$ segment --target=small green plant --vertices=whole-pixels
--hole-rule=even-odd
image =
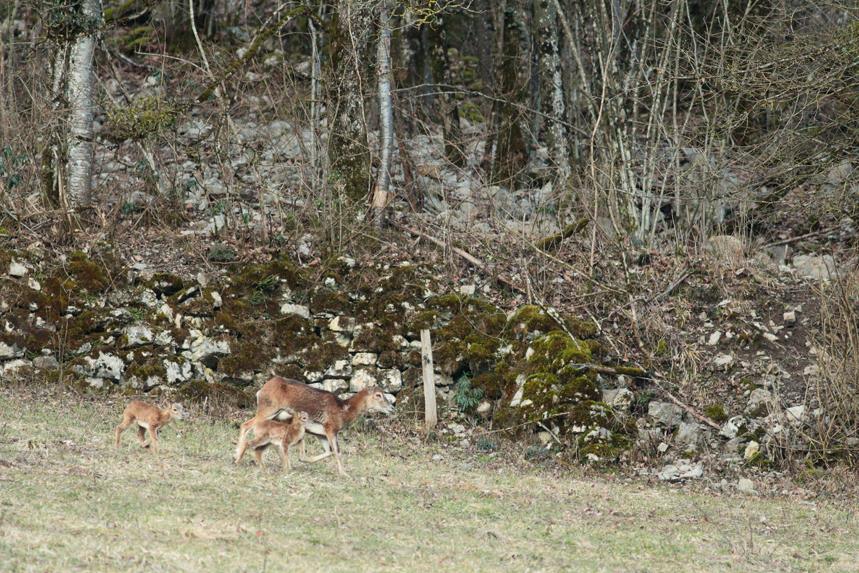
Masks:
[[[141,322],[144,318],[145,314],[143,309],[138,307],[132,307],[127,310],[135,322]]]
[[[544,461],[550,458],[551,452],[544,447],[537,445],[531,445],[526,448],[524,452],[524,458],[529,461],[534,462],[539,462]]]
[[[252,304],[257,305],[264,303],[268,296],[270,294],[276,290],[279,284],[279,278],[274,273],[266,276],[254,285],[254,290],[249,299]]]
[[[173,127],[179,115],[179,108],[173,103],[159,96],[146,96],[138,99],[123,107],[118,106],[108,110],[106,131],[111,138],[117,141],[131,140],[138,141],[150,139],[162,135]]]
[[[11,147],[7,145],[3,147],[0,157],[0,178],[6,190],[11,190],[18,186],[22,181],[22,176],[19,171],[26,161],[26,156],[22,155],[16,155]]]
[[[496,451],[498,447],[495,441],[485,436],[482,436],[477,439],[476,443],[476,447],[478,451],[485,452],[492,452]]]
[[[210,247],[208,254],[208,260],[212,262],[226,263],[234,261],[237,259],[237,254],[234,248],[223,243],[216,243]]]
[[[457,382],[454,388],[453,403],[462,412],[467,413],[472,411],[476,408],[483,396],[483,390],[472,386],[470,378],[464,373]]]

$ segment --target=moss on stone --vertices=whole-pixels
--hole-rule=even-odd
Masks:
[[[704,414],[709,418],[716,422],[722,423],[728,420],[728,416],[725,410],[723,405],[719,403],[715,403],[705,407]]]
[[[155,377],[166,378],[166,370],[161,361],[157,358],[149,358],[151,359],[135,360],[131,361],[127,366],[124,373],[126,378],[136,377],[142,381],[144,381],[151,377]]]
[[[364,327],[357,331],[353,343],[354,348],[360,351],[373,352],[379,354],[388,351],[399,351],[399,344],[393,339],[393,335],[398,333],[381,326]]]
[[[75,251],[69,255],[67,269],[70,276],[73,277],[78,287],[86,290],[92,293],[102,292],[110,286],[111,282],[110,278],[103,267],[89,258],[86,254],[81,251]]]
[[[158,296],[168,297],[173,295],[184,289],[186,285],[182,278],[174,274],[163,272],[155,273],[152,278],[143,284],[155,292]]]
[[[301,358],[304,365],[307,370],[319,372],[323,372],[328,368],[333,365],[335,361],[348,359],[349,355],[348,351],[336,342],[330,341],[320,341],[300,353]]]
[[[230,376],[238,376],[263,370],[267,367],[268,363],[274,356],[274,347],[270,344],[262,343],[256,340],[243,340],[232,344],[230,354],[218,360],[218,371]]]
[[[209,383],[200,379],[195,379],[184,384],[178,389],[176,396],[180,401],[197,402],[207,401],[211,405],[218,405],[222,407],[241,408],[249,408],[254,406],[254,401],[252,397],[241,390],[228,385],[216,383]]]
[[[344,294],[333,289],[322,287],[312,294],[311,299],[310,306],[313,313],[318,313],[325,312],[335,314],[350,314],[351,308],[351,304],[349,298]]]

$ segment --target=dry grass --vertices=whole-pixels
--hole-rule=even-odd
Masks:
[[[226,423],[204,418],[179,423],[163,430],[161,461],[139,447],[127,432],[121,451],[111,448],[111,430],[118,420],[122,405],[96,404],[70,398],[36,398],[18,389],[0,388],[0,561],[3,571],[287,571],[320,569],[327,571],[682,571],[856,571],[859,550],[859,522],[850,507],[744,497],[717,497],[646,485],[552,477],[537,471],[498,470],[484,457],[431,461],[438,449],[394,447],[381,436],[353,431],[344,437],[351,480],[338,478],[332,464],[300,465],[291,473],[279,474],[272,454],[263,470],[229,464],[236,430]]]

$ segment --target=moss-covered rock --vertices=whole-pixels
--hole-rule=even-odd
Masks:
[[[206,401],[210,406],[236,408],[250,408],[254,406],[254,400],[252,396],[237,388],[225,384],[209,383],[200,379],[196,379],[183,384],[177,391],[176,396],[179,401],[187,401],[200,403]]]

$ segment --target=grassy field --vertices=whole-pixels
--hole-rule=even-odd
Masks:
[[[202,418],[174,424],[161,432],[161,459],[138,447],[131,431],[125,432],[122,450],[112,448],[112,432],[122,408],[56,397],[36,400],[16,390],[0,389],[0,571],[301,571],[859,571],[859,522],[853,508],[775,499],[702,495],[675,489],[601,480],[559,479],[544,472],[493,468],[480,456],[433,461],[432,455],[443,450],[353,431],[343,437],[349,479],[338,478],[332,463],[297,464],[291,473],[278,473],[275,453],[267,453],[265,468],[230,465],[236,430],[226,423]]]

